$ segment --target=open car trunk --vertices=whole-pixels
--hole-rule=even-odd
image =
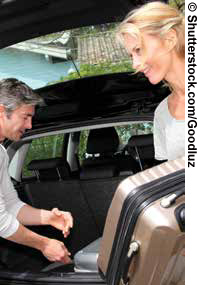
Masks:
[[[39,89],[38,93],[44,98],[45,104],[37,108],[33,123],[33,129],[26,132],[22,141],[13,144],[7,140],[6,144],[11,160],[18,149],[36,137],[48,132],[59,131],[64,132],[74,128],[93,126],[105,127],[109,123],[124,122],[145,120],[151,122],[153,112],[158,103],[170,92],[160,84],[153,86],[143,77],[129,73],[119,73],[79,79],[79,80],[64,82]],[[74,218],[74,226],[68,238],[64,239],[59,231],[47,226],[38,227],[34,226],[33,230],[43,235],[63,241],[73,257],[78,251],[98,238],[102,236],[108,210],[119,183],[129,175],[137,173],[142,169],[141,162],[137,160],[137,153],[132,157],[123,156],[127,151],[122,155],[117,155],[111,164],[106,159],[102,165],[95,164],[93,160],[91,165],[87,165],[79,171],[78,176],[68,175],[62,179],[52,179],[54,174],[48,169],[44,169],[45,174],[43,178],[24,179],[15,183],[15,187],[21,199],[31,205],[37,208],[51,209],[57,207],[62,210],[70,211]],[[36,250],[0,239],[0,266],[3,271],[40,273],[50,263]],[[150,146],[150,154],[146,168],[154,165],[153,139],[151,133]],[[55,269],[52,271],[73,272],[73,265]],[[41,170],[36,161],[36,165],[30,165],[31,169],[37,172]],[[44,167],[48,168],[45,161],[40,160]],[[144,147],[148,148],[149,140],[148,138]],[[121,172],[115,169],[124,166]],[[82,96],[83,90],[89,90]],[[99,146],[99,137],[95,141]],[[134,143],[129,149],[135,148]],[[140,153],[146,153],[143,149]],[[106,145],[103,139],[102,144]]]
[[[0,285],[9,282],[19,282],[23,280],[23,284],[33,281],[39,284],[57,283],[76,284],[119,284],[121,277],[124,281],[131,280],[138,280],[137,284],[161,284],[152,282],[163,278],[172,280],[170,284],[184,284],[184,265],[182,252],[184,245],[184,219],[183,215],[184,205],[184,159],[179,160],[164,163],[131,176],[125,179],[119,184],[119,179],[101,180],[101,185],[107,184],[104,190],[102,185],[101,199],[104,199],[104,208],[98,209],[100,205],[99,199],[97,204],[89,203],[90,197],[82,193],[80,187],[78,192],[77,181],[58,182],[42,184],[38,181],[21,186],[29,198],[32,194],[32,203],[39,207],[49,203],[50,208],[54,202],[62,208],[73,206],[73,197],[68,196],[68,190],[73,188],[74,198],[80,199],[79,208],[74,214],[78,217],[74,230],[65,242],[67,246],[72,252],[72,256],[79,250],[92,241],[103,235],[100,246],[98,265],[99,272],[74,272],[74,265],[49,264],[39,252],[1,240],[1,254],[4,258],[5,264],[1,258]],[[91,194],[90,190],[98,186],[98,181],[92,182],[85,179],[87,192]],[[58,232],[45,228],[45,234],[53,238],[57,237],[61,238]],[[131,244],[136,241],[140,250],[135,254],[131,250]],[[147,210],[145,227],[141,226],[142,219],[140,215],[144,215]],[[36,198],[42,190],[45,198],[39,202]],[[50,191],[58,191],[60,199],[54,194],[51,198]],[[82,226],[81,215],[85,217],[86,224]],[[160,246],[156,249],[156,244],[160,244],[166,242],[166,247]],[[170,196],[175,195],[170,201],[169,205],[165,206]],[[82,208],[82,203],[88,203],[86,208]],[[154,220],[154,210],[157,218]],[[172,268],[174,273],[171,279]],[[110,189],[110,197],[107,196]],[[155,262],[159,258],[161,262]],[[96,210],[95,214],[92,205]],[[40,233],[41,228],[37,227]],[[131,263],[133,257],[134,263]]]

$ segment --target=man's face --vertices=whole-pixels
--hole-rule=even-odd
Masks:
[[[14,141],[18,141],[27,129],[31,129],[32,127],[32,118],[34,114],[35,110],[35,107],[30,105],[26,105],[24,104],[19,107],[12,112],[9,116],[7,115],[4,106],[0,106],[0,141],[2,141],[6,138],[7,138]]]

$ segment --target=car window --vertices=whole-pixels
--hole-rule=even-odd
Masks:
[[[1,63],[0,78],[15,77],[23,81],[34,89],[58,82],[94,75],[113,73],[128,71],[132,71],[132,65],[129,57],[126,51],[115,39],[115,33],[116,23],[85,27],[77,29],[67,30],[32,39],[27,41],[18,43],[0,51],[0,61]]]
[[[115,128],[118,134],[120,142],[120,147],[119,151],[123,149],[126,144],[127,144],[130,137],[134,135],[151,134],[153,133],[153,123],[151,122],[144,122],[140,123],[137,123],[125,125],[117,126]],[[83,132],[82,130],[80,137],[80,141],[78,149],[78,155],[80,164],[81,164],[83,160],[89,156],[90,155],[86,152],[88,135],[89,135],[89,130],[84,130]]]
[[[58,134],[60,135],[56,135],[39,138],[33,140],[28,150],[25,161],[22,173],[22,177],[25,178],[33,175],[32,171],[29,171],[27,167],[29,163],[33,160],[38,159],[46,159],[50,158],[61,157],[62,155],[64,139],[64,134]]]
[[[151,122],[147,122],[143,123],[138,123],[122,126],[117,126],[116,129],[117,132],[122,146],[125,146],[128,142],[131,136],[136,135],[148,134],[152,134],[153,132],[153,123]]]

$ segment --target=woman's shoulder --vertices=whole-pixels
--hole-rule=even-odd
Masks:
[[[0,160],[1,162],[4,161],[4,160],[6,157],[7,156],[5,148],[0,144]]]
[[[161,101],[155,110],[155,116],[163,116],[161,117],[166,116],[168,115],[168,97],[167,97]]]
[[[5,149],[0,143],[0,155],[2,155],[0,156],[5,155]]]

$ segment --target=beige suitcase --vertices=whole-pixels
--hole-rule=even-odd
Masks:
[[[98,259],[98,267],[102,276],[109,285],[127,284],[134,285],[184,285],[185,276],[184,248],[185,240],[185,182],[185,160],[182,158],[174,161],[170,161],[154,167],[137,174],[126,179],[119,185],[112,202],[108,213],[105,226]]]

